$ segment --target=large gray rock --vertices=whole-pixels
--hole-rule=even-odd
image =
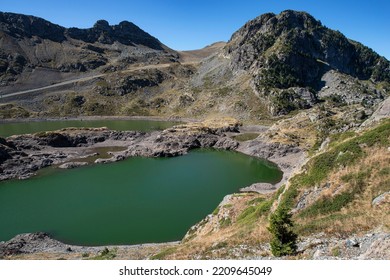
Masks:
[[[64,169],[71,169],[79,167],[88,165],[88,163],[86,162],[69,162],[67,163],[62,164],[57,168]]]

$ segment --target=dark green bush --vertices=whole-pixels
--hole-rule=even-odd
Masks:
[[[296,254],[297,248],[297,234],[293,230],[294,225],[291,219],[292,215],[287,207],[282,206],[277,209],[270,217],[270,225],[268,229],[272,235],[272,239],[270,243],[272,254],[277,257]]]

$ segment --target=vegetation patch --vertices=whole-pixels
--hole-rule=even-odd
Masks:
[[[30,112],[23,108],[19,106],[17,106],[13,104],[3,104],[1,105],[0,106],[0,119],[13,118],[27,118],[31,116]]]
[[[377,144],[381,146],[389,145],[390,129],[390,121],[389,121],[372,130],[366,132],[361,135],[345,141],[333,147],[328,151],[321,154],[311,159],[305,167],[306,171],[305,173],[297,176],[293,179],[297,185],[307,186],[311,186],[319,183],[327,177],[332,170],[339,167],[349,166],[356,162],[356,160],[362,158],[365,154],[362,148],[365,147],[371,147]]]
[[[264,201],[265,201],[266,198],[265,198],[261,196],[259,197],[257,197],[246,202],[247,205],[252,205],[260,203]]]
[[[270,220],[270,224],[268,229],[272,235],[272,239],[270,244],[271,248],[272,254],[277,257],[296,254],[297,248],[297,241],[298,235],[293,231],[294,224],[292,220],[292,215],[287,207],[278,207],[278,209],[271,215]]]
[[[334,146],[345,140],[356,136],[356,132],[352,131],[346,131],[348,132],[338,133],[337,133],[330,135],[330,145],[333,146]]]
[[[387,223],[383,217],[373,220],[370,211],[374,211],[371,207],[371,200],[390,189],[390,185],[388,177],[390,170],[386,165],[388,158],[383,152],[390,145],[390,123],[388,119],[376,127],[360,134],[353,132],[342,133],[331,136],[331,143],[327,151],[315,156],[306,164],[304,172],[293,177],[290,181],[290,186],[283,194],[278,207],[295,208],[297,204],[297,199],[307,187],[320,186],[326,179],[333,187],[327,192],[323,191],[321,196],[305,208],[297,213],[296,217],[299,221],[297,228],[298,234],[309,234],[322,231],[335,231],[344,226],[341,232],[351,233],[358,229],[362,230],[369,229],[376,225]]]
[[[254,206],[250,206],[248,207],[238,216],[237,221],[242,224],[253,224],[258,218],[267,214],[268,214],[272,206],[274,200],[270,199],[261,202]]]
[[[379,175],[381,176],[385,176],[390,175],[390,167],[386,167],[384,168],[379,171]]]
[[[240,134],[233,137],[236,140],[240,142],[248,141],[251,140],[255,139],[260,135],[257,133],[242,133],[244,134]]]
[[[219,221],[220,228],[225,228],[231,225],[232,223],[231,219],[228,217],[224,218],[223,218],[220,220]]]
[[[212,215],[216,216],[216,214],[217,216],[220,210],[220,207],[219,206],[215,209],[214,210],[212,213]]]
[[[338,213],[334,213],[332,214],[314,219],[308,220],[304,222],[296,223],[295,229],[297,234],[300,235],[308,235],[313,233],[314,232],[319,232],[328,231],[328,232],[332,229],[328,226],[331,224],[333,225],[337,223],[342,223],[348,219],[351,218],[351,215]],[[345,229],[341,227],[338,227],[339,234],[345,233]]]
[[[285,191],[282,197],[279,205],[283,205],[282,206],[290,209],[294,207],[295,207],[295,200],[299,193],[297,187],[292,184],[291,184],[289,188]]]
[[[110,260],[115,258],[116,256],[116,249],[110,250],[106,247],[100,253],[100,254],[94,257],[90,258],[92,260]]]
[[[151,257],[149,258],[152,260],[161,260],[166,258],[167,256],[172,254],[176,252],[177,250],[177,248],[175,247],[170,247]]]
[[[347,191],[342,193],[338,194],[333,197],[329,198],[330,197],[324,197],[314,203],[309,207],[300,212],[299,217],[305,217],[328,214],[330,213],[339,211],[349,203],[353,201],[356,192],[352,191]]]

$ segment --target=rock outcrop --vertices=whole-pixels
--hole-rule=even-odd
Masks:
[[[50,238],[49,234],[42,232],[38,232],[36,233],[26,234],[22,234],[18,235],[10,241],[6,242],[0,243],[0,257],[4,257],[12,255],[16,255],[26,253],[44,252],[42,251],[49,252],[54,250],[58,250],[60,249],[65,251],[68,246],[64,246],[64,244],[56,240]]]

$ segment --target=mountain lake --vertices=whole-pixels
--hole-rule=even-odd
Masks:
[[[63,170],[51,167],[40,170],[36,176],[26,180],[12,180],[0,182],[0,241],[6,241],[18,234],[42,231],[49,233],[52,237],[68,244],[87,245],[112,245],[162,242],[180,240],[191,227],[213,211],[226,195],[236,192],[241,188],[256,182],[276,183],[282,179],[282,172],[273,163],[236,152],[208,149],[191,150],[187,155],[171,158],[147,158],[135,157],[119,162],[102,165],[92,165],[70,170]],[[120,121],[103,121],[95,124],[99,126],[103,125],[114,128],[132,129]],[[36,131],[44,128],[59,129],[58,125],[54,127],[55,122],[48,122],[38,128],[38,123],[31,122],[29,129]],[[158,122],[159,128],[163,125],[169,127],[173,124]],[[72,121],[71,126],[79,124]]]

